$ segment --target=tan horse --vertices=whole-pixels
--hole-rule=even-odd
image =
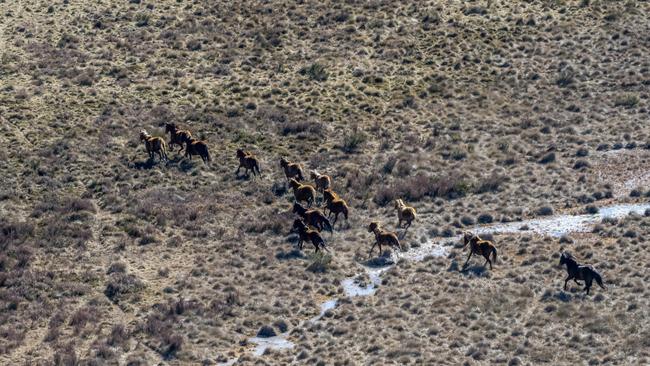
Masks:
[[[150,159],[153,160],[154,158],[154,154],[157,153],[160,160],[168,160],[166,149],[166,143],[162,138],[158,137],[153,137],[145,130],[141,130],[140,135],[140,140],[144,142],[146,149]]]

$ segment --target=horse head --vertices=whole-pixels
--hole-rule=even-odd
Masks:
[[[463,234],[463,248],[475,238],[478,237],[472,233],[468,231],[465,231]]]

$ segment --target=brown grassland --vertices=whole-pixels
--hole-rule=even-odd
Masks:
[[[0,365],[84,365],[215,364],[238,358],[237,364],[385,365],[472,364],[650,364],[650,220],[648,213],[600,223],[588,232],[554,238],[526,233],[493,236],[500,254],[492,272],[476,257],[469,272],[458,272],[467,255],[460,242],[451,243],[447,256],[414,261],[401,260],[383,275],[383,282],[374,296],[345,298],[340,282],[359,272],[375,237],[366,228],[374,219],[390,230],[398,230],[393,199],[400,198],[417,209],[417,218],[401,240],[407,250],[431,240],[445,240],[477,225],[559,214],[583,214],[614,203],[648,202],[650,195],[650,7],[649,1],[563,0],[388,1],[28,0],[0,0]],[[279,163],[281,156],[332,177],[333,188],[350,205],[350,219],[339,218],[332,235],[323,233],[331,253],[315,256],[310,242],[298,253],[291,230],[293,195]],[[168,151],[170,162],[149,161],[138,132],[142,129],[166,139],[163,124],[174,122],[208,144],[212,161],[208,164]],[[562,291],[566,271],[558,266],[561,248],[602,272],[608,290],[596,287],[585,297],[574,283]],[[287,332],[295,347],[252,356],[250,339],[265,325]],[[236,176],[238,147],[254,153],[261,161],[261,177]],[[317,323],[303,323],[319,313],[322,300],[340,299]]]

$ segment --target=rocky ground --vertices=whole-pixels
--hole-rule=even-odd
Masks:
[[[402,240],[407,249],[457,234],[476,225],[569,213],[582,214],[615,203],[649,202],[650,136],[648,93],[650,82],[650,5],[644,1],[430,1],[266,2],[216,1],[0,1],[0,165],[0,364],[210,364],[238,358],[239,364],[463,364],[567,364],[584,363],[643,364],[648,362],[647,241],[649,219],[641,215],[599,223],[595,230],[558,239],[524,233],[495,236],[500,258],[494,270],[457,271],[466,254],[454,243],[446,256],[418,262],[402,261],[385,273],[375,296],[346,299],[340,281],[358,273],[374,238],[365,228],[372,219],[393,230],[398,222],[391,201],[400,197],[418,210],[418,219]],[[349,203],[351,215],[325,236],[333,252],[317,257],[307,245],[301,254],[293,249],[295,238],[290,236],[292,195],[279,166],[280,156],[333,176],[334,188]],[[169,163],[150,162],[137,135],[142,128],[162,137],[165,123],[174,121],[208,143],[213,160],[208,166],[171,151]],[[609,288],[583,297],[576,285],[562,292],[564,273],[557,254],[564,247],[603,273]],[[249,340],[265,325],[288,333],[295,348],[253,356]],[[236,177],[236,148],[253,151],[262,161],[262,178]],[[302,323],[318,314],[322,301],[341,299],[319,322]]]

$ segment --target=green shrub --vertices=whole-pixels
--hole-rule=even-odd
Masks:
[[[326,272],[329,268],[332,260],[332,256],[325,252],[321,251],[308,256],[311,262],[307,268],[307,270],[317,273],[322,273]]]

